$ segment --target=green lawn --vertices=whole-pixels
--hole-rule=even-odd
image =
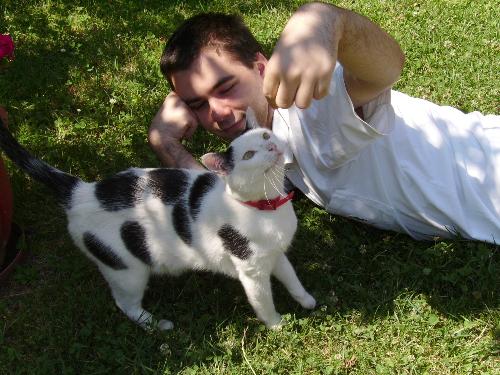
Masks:
[[[237,281],[202,273],[152,280],[144,304],[157,315],[175,321],[175,330],[165,333],[145,333],[117,310],[99,271],[72,244],[66,232],[64,215],[46,190],[9,165],[15,197],[15,220],[30,233],[24,245],[33,255],[0,290],[0,374],[130,374],[141,373],[188,374],[399,374],[500,374],[500,263],[498,246],[458,240],[418,242],[404,235],[381,231],[323,212],[301,196],[294,203],[301,223],[289,256],[304,284],[318,300],[320,306],[311,313],[300,308],[280,285],[275,285],[276,305],[289,322],[280,332],[268,331],[257,321]],[[167,36],[185,17],[207,10],[240,12],[269,53],[288,17],[300,2],[272,0],[219,1],[109,1],[3,0],[0,4],[0,33],[10,32],[17,45],[15,62],[0,72],[0,104],[9,110],[12,131],[32,152],[58,167],[90,181],[132,166],[150,167],[159,165],[146,140],[148,124],[168,91],[157,64]],[[347,1],[336,2],[366,14],[399,40],[408,59],[397,90],[469,111],[498,112],[500,105],[500,8],[495,0]],[[189,145],[197,155],[222,145],[215,139],[199,133]]]

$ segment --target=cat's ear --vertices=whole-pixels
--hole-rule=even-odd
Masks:
[[[257,120],[254,110],[250,107],[248,107],[246,113],[246,130],[254,129],[259,128],[261,127]]]
[[[208,169],[220,175],[227,175],[229,172],[229,167],[227,164],[226,156],[220,153],[211,152],[203,155],[201,159],[202,164]]]

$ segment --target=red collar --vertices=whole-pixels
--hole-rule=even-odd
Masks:
[[[283,197],[279,196],[275,198],[270,200],[246,201],[241,201],[241,204],[242,203],[249,206],[254,207],[260,210],[275,210],[286,203],[292,199],[294,195],[294,191],[291,191],[287,196],[282,198]]]

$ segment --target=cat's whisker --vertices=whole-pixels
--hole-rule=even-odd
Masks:
[[[284,175],[286,168],[285,166],[275,165],[271,168],[276,172],[278,173],[282,173]]]
[[[275,165],[271,170],[273,174],[277,177],[278,180],[284,180],[285,176],[285,174],[284,167]]]
[[[272,168],[268,171],[271,172],[272,176],[268,176],[267,173],[268,172],[264,173],[265,180],[264,185],[266,181],[269,181],[269,183],[280,196],[282,197],[284,196],[281,192],[277,185],[279,180],[277,179],[278,177],[272,173],[275,173]],[[269,178],[272,177],[274,178]]]
[[[284,196],[275,185],[272,181],[272,180],[269,179],[270,184],[276,192],[280,197],[284,197]]]
[[[286,195],[283,193],[283,189],[279,189],[278,181],[271,181],[271,182],[278,193],[281,197],[283,197]]]
[[[267,194],[266,187],[266,179],[264,179],[264,195],[266,200],[268,201],[270,200]]]
[[[275,182],[279,183],[279,182],[284,180],[284,176],[281,172],[276,169],[272,169],[271,172],[276,181]]]
[[[265,176],[269,178],[270,183],[274,185],[274,186],[278,185],[279,181],[279,176],[277,175],[275,170],[271,169],[269,175]]]
[[[267,182],[275,189],[275,188],[272,183],[271,180],[267,174],[267,170],[265,173],[264,171],[264,192],[266,200],[270,200],[268,196],[266,188]],[[279,190],[278,193],[279,195]]]
[[[276,171],[275,169],[270,169],[269,172],[268,176],[274,181],[277,182],[279,181],[279,176]]]

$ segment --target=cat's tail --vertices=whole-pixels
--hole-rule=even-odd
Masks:
[[[68,207],[73,189],[81,180],[76,177],[61,171],[49,165],[33,156],[17,142],[4,125],[0,117],[0,147],[11,160],[33,178],[47,186],[55,193],[58,200],[62,203],[64,207]]]

